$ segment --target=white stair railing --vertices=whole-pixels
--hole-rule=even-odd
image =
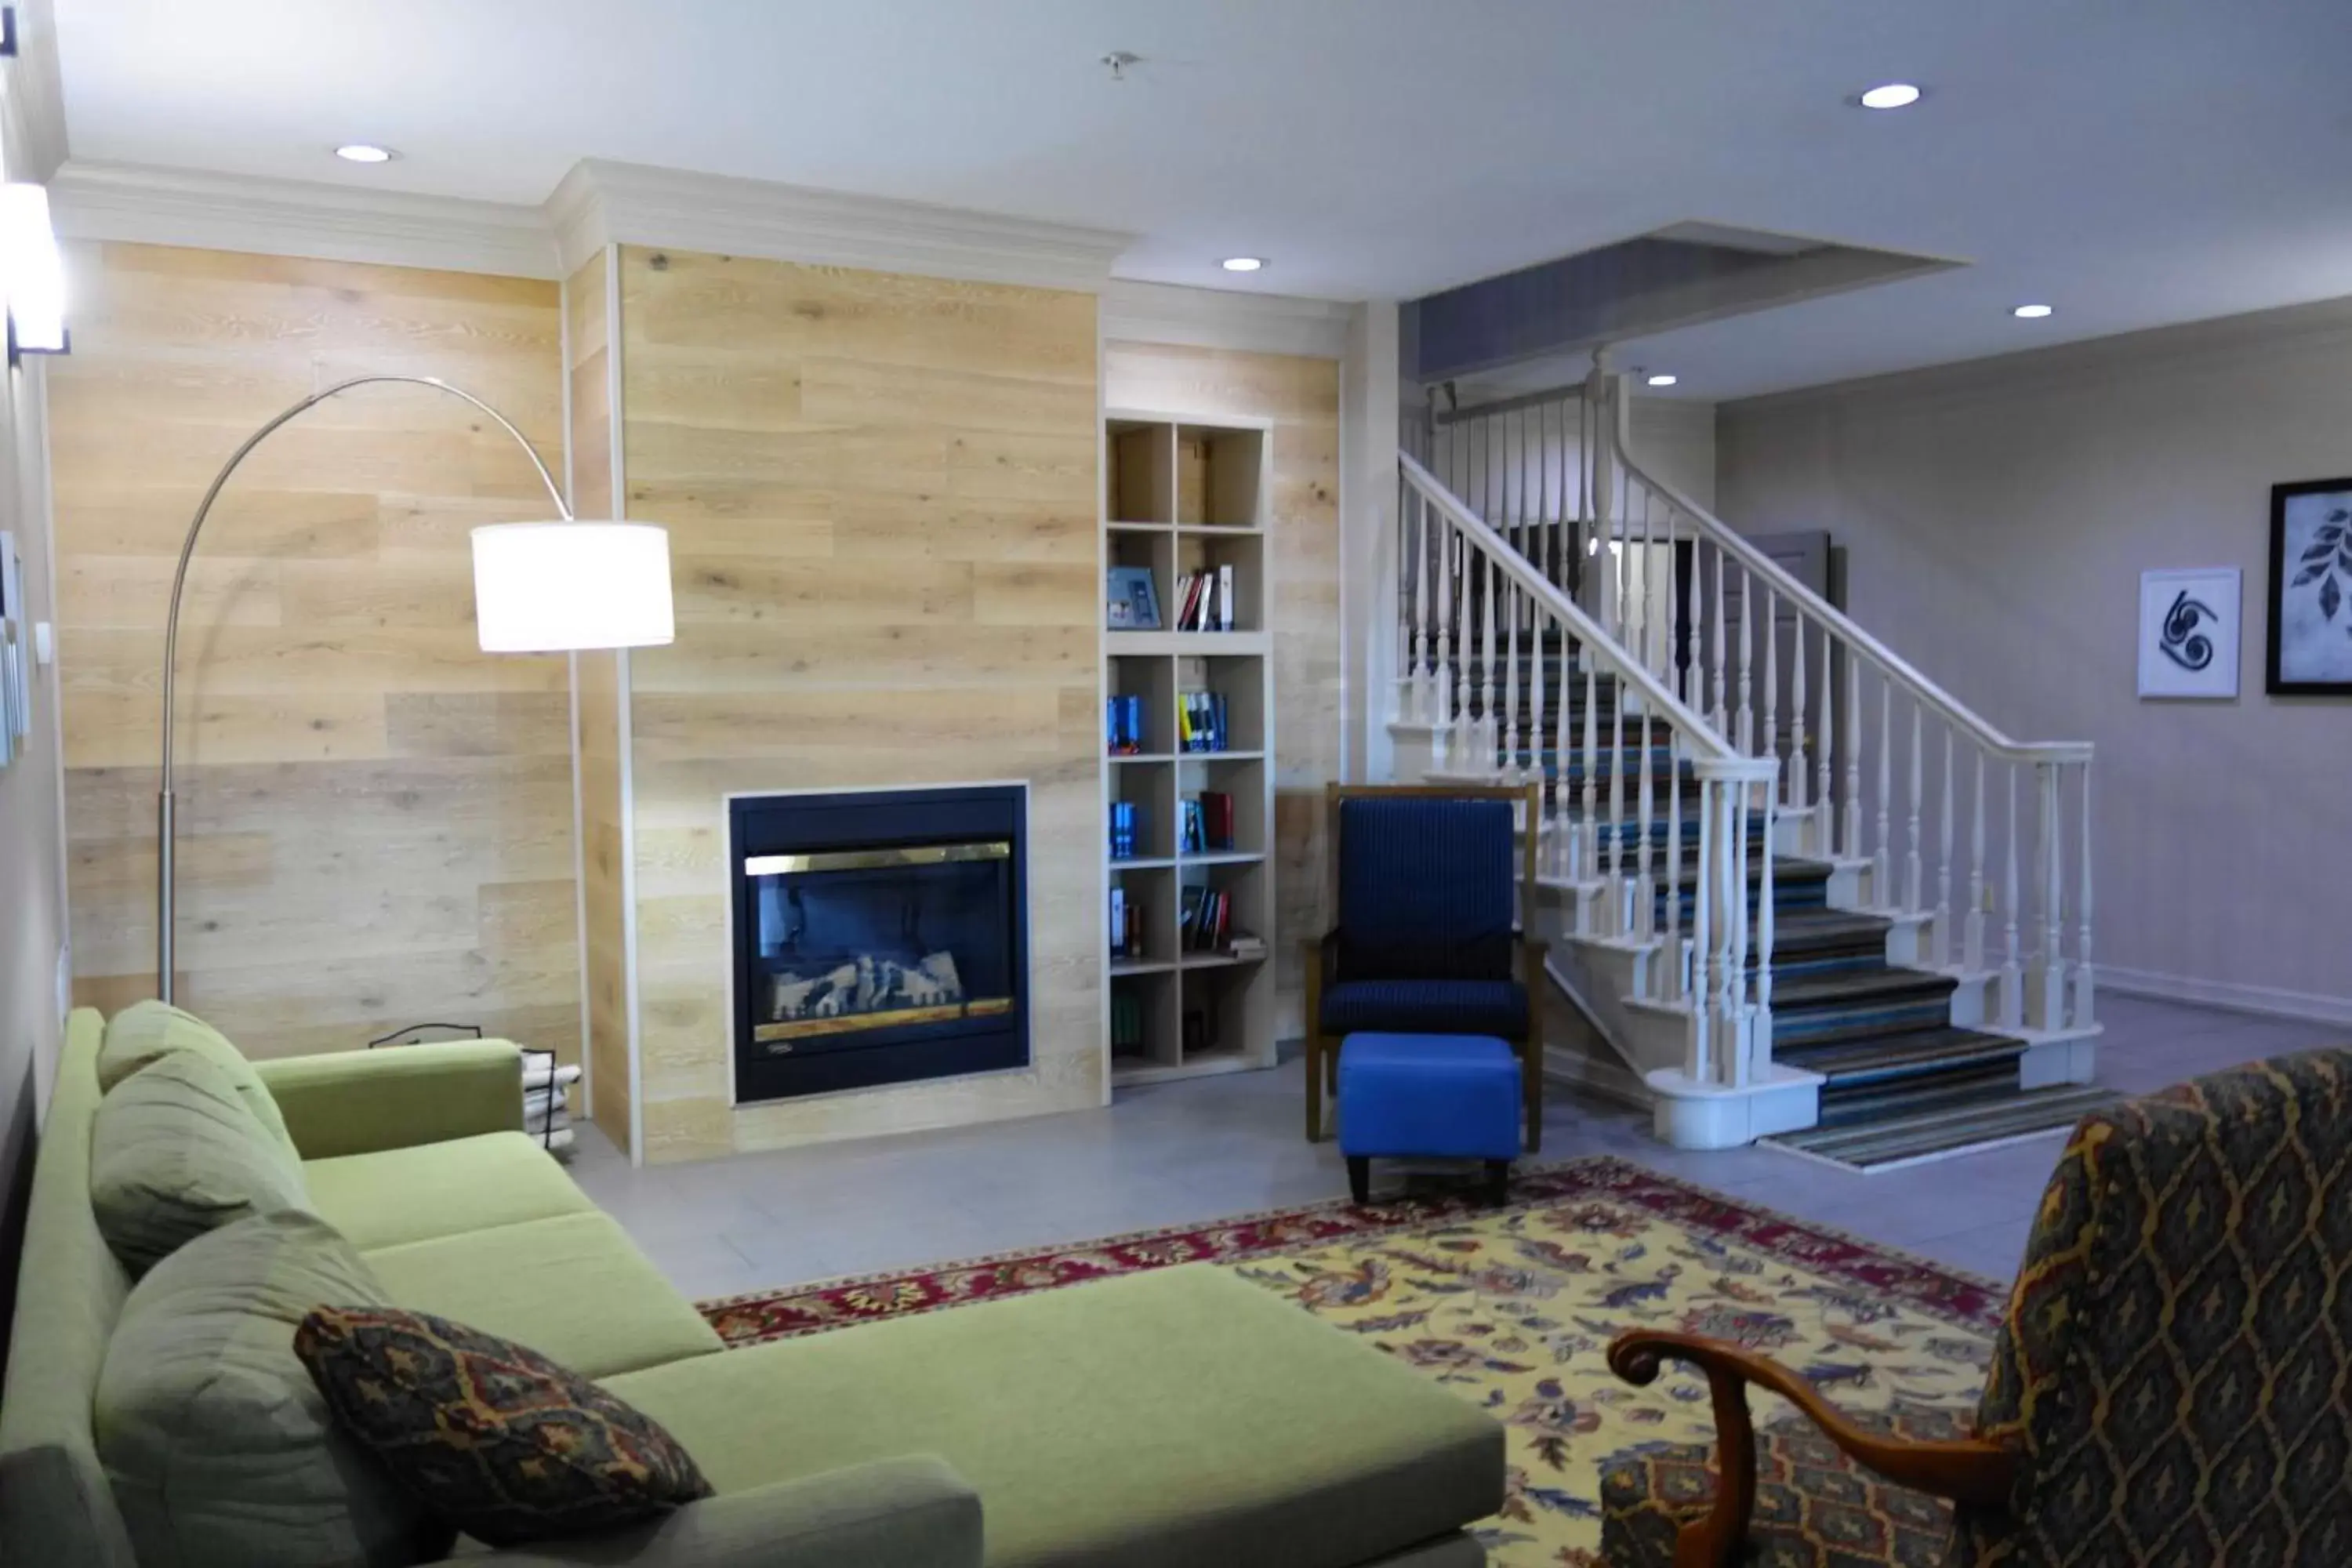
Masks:
[[[2018,742],[1989,723],[1682,490],[1658,478],[1630,451],[1628,384],[1600,357],[1583,387],[1447,416],[1428,439],[1433,467],[1464,494],[1490,496],[1512,538],[1555,586],[1579,599],[1603,631],[1741,754],[1780,762],[1774,814],[1794,824],[1801,852],[1864,870],[1869,904],[1897,919],[1918,963],[1998,981],[1987,1002],[1988,1026],[2037,1031],[2087,1029],[2094,1024],[2091,744]]]
[[[1780,767],[1772,759],[1744,756],[1532,562],[1522,545],[1488,525],[1412,456],[1400,457],[1398,678],[1391,715],[1432,735],[1435,771],[1540,784],[1538,819],[1530,824],[1548,879],[1572,885],[1580,910],[1599,911],[1596,935],[1652,944],[1664,960],[1645,966],[1645,999],[1689,1012],[1685,1072],[1695,1084],[1741,1087],[1757,1081],[1769,1064],[1772,925],[1770,826]],[[1695,857],[1685,866],[1685,822],[1696,837]]]

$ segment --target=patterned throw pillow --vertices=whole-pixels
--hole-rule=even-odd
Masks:
[[[653,1519],[712,1492],[689,1456],[662,1427],[597,1385],[522,1346],[427,1314],[396,1310],[321,1306],[303,1318],[293,1346],[343,1429],[375,1453],[402,1482],[450,1525],[494,1547],[597,1531]]]

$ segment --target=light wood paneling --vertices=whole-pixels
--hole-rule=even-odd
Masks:
[[[627,984],[627,830],[625,811],[622,655],[594,650],[576,655],[574,698],[578,710],[582,907],[587,999],[589,1110],[601,1130],[625,1152],[632,1148],[631,1024]],[[616,517],[610,280],[605,252],[599,251],[564,282],[572,500],[575,513],[584,517]]]
[[[1339,374],[1336,360],[1114,341],[1103,350],[1105,404],[1202,419],[1261,418],[1271,420],[1273,492],[1266,523],[1273,557],[1274,600],[1266,615],[1275,647],[1276,927],[1279,1032],[1286,1038],[1299,1034],[1303,997],[1297,943],[1328,928],[1328,875],[1323,821],[1324,785],[1339,775],[1341,689],[1339,477]]]
[[[642,1097],[646,1159],[667,1160],[1096,1105],[1103,1098],[1097,793],[1096,311],[1092,296],[625,247],[622,253],[623,404],[628,514],[670,526],[677,597],[677,642],[631,657]],[[731,1110],[724,845],[727,793],[1026,779],[1030,782],[1034,1064],[1029,1070]]]
[[[214,510],[184,610],[179,722],[181,997],[257,1056],[349,1047],[384,1029],[424,1021],[467,1022],[577,1058],[580,1041],[566,674],[562,659],[489,658],[473,642],[468,528],[547,510],[535,475],[506,437],[461,404],[421,388],[364,388],[310,413],[257,449]],[[331,379],[383,371],[441,376],[490,401],[558,464],[562,419],[557,289],[546,282],[149,247],[70,247],[76,352],[49,366],[73,940],[79,999],[111,1007],[152,992],[155,754],[163,622],[173,564],[194,506],[220,463],[260,422]]]

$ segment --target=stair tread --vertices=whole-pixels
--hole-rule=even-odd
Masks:
[[[1958,1026],[1885,1032],[1864,1038],[1775,1047],[1775,1060],[1824,1075],[1832,1088],[1842,1084],[1874,1082],[1895,1077],[1913,1076],[1931,1068],[1954,1068],[2004,1059],[2013,1062],[2027,1048],[2021,1040]]]
[[[1776,979],[1771,998],[1775,1014],[1798,1012],[1808,1007],[1898,997],[1927,997],[1949,994],[1958,985],[1951,976],[1935,972],[1891,966],[1875,969],[1863,969],[1827,975],[1794,977],[1784,984]]]
[[[2066,1085],[2031,1090],[2016,1089],[2013,1085],[2004,1089],[1991,1089],[1916,1114],[1848,1127],[1820,1128],[1774,1136],[1767,1141],[1864,1168],[2005,1138],[2072,1127],[2084,1114],[2119,1099],[2113,1091],[2093,1086]]]
[[[1881,951],[1894,922],[1885,917],[1864,911],[1827,908],[1775,912],[1774,956],[1777,961],[1806,954],[1834,952],[1851,946],[1858,951]]]

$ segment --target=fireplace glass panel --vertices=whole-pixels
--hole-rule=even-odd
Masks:
[[[997,841],[748,857],[743,865],[758,924],[751,1032],[757,1043],[846,1044],[861,1032],[1006,1015],[1013,1005],[1010,842]]]

